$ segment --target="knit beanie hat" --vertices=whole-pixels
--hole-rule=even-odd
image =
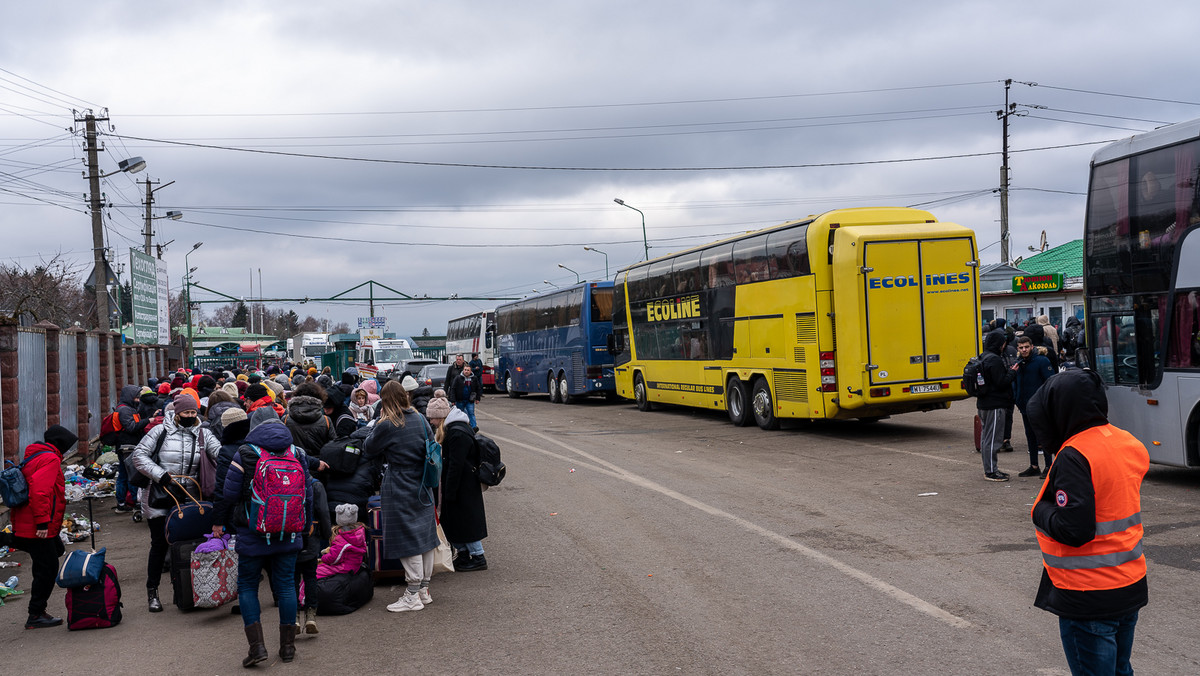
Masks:
[[[273,395],[273,398],[277,400],[282,396],[285,390],[283,386],[273,380],[268,379],[261,382],[270,389]]]
[[[336,519],[337,525],[341,528],[348,528],[358,521],[358,506],[352,503],[339,504],[335,509]]]
[[[234,400],[238,399],[240,395],[238,388],[235,382],[227,382],[222,386],[222,390],[229,394]]]
[[[432,399],[428,404],[426,410],[426,415],[431,425],[435,426],[440,425],[443,420],[448,416],[452,407],[451,403],[445,397]]]
[[[223,412],[220,418],[222,428],[226,428],[236,422],[246,420],[248,419],[247,415],[244,410],[236,406],[233,406]]]
[[[410,375],[405,375],[402,380],[401,384],[404,390],[408,392],[411,392],[419,388],[419,386],[415,379]]]
[[[198,411],[198,403],[194,397],[186,392],[182,392],[174,398],[174,412],[177,414],[184,411]]]
[[[245,398],[250,402],[256,401],[268,395],[267,387],[259,383],[248,386],[245,392]]]

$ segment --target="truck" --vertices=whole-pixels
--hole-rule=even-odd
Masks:
[[[298,334],[289,341],[292,347],[291,355],[293,362],[299,364],[310,360],[319,365],[320,361],[320,356],[329,350],[328,334],[324,333],[306,332]]]
[[[357,348],[356,366],[363,377],[370,377],[380,373],[385,373],[397,369],[405,362],[414,358],[412,347],[408,340],[402,339],[371,338],[360,341]]]

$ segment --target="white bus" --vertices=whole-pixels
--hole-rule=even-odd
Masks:
[[[1185,467],[1200,467],[1200,265],[1200,119],[1127,138],[1098,150],[1092,158],[1084,236],[1087,360],[1107,384],[1110,423],[1129,431],[1147,446],[1152,462]]]
[[[462,354],[466,361],[470,361],[472,353],[477,353],[484,364],[483,373],[481,377],[483,388],[494,388],[495,382],[494,370],[495,366],[495,310],[476,312],[466,316],[450,320],[448,324],[446,338],[446,351],[447,359],[452,361],[457,354]]]

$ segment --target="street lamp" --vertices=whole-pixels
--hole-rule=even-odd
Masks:
[[[575,274],[576,278],[576,283],[580,283],[581,280],[578,273],[572,269],[562,264],[558,264],[558,267],[569,271]]]
[[[621,198],[615,198],[614,202],[620,205],[631,209],[641,214],[642,222],[643,236],[645,256],[645,260],[648,260],[648,243],[646,237],[645,218],[644,214],[641,210],[626,203]]]
[[[188,262],[188,256],[197,249],[202,246],[203,242],[197,242],[193,246],[185,255],[185,269],[187,269],[185,288],[186,308],[186,316],[188,324],[187,359],[187,363],[190,369],[192,364],[193,352],[193,327],[190,298],[191,274],[198,268],[190,268]]]
[[[136,173],[144,169],[146,164],[142,157],[133,157],[119,162],[117,171],[105,173],[99,171],[96,153],[96,134],[94,128],[94,118],[89,117],[89,123],[87,135],[88,147],[88,174],[95,271],[93,279],[97,304],[97,325],[99,330],[105,332],[110,330],[108,299],[106,250],[104,245],[100,183],[100,179],[122,172]]]
[[[605,264],[606,268],[605,279],[608,279],[609,275],[609,269],[608,262],[607,253],[594,248],[589,246],[585,246],[582,248],[586,251],[591,251],[595,252],[600,253],[605,256]]]
[[[543,284],[549,285],[555,288],[562,288],[557,285],[553,283],[548,280],[543,280]]]

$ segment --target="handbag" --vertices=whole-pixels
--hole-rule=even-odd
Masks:
[[[59,587],[67,589],[74,589],[95,584],[101,581],[104,574],[106,547],[95,551],[95,532],[92,528],[91,538],[92,550],[75,549],[69,552],[58,574],[56,582]],[[92,497],[87,497],[89,509],[89,523],[95,523],[92,514]]]
[[[138,470],[133,460],[134,454],[132,451],[123,460],[127,471],[128,483],[135,488],[148,488],[150,485],[150,478]],[[154,446],[154,450],[151,455],[151,459],[156,465],[166,436],[165,427],[160,430]]]
[[[171,481],[166,485],[156,482],[150,485],[147,501],[150,507],[154,509],[168,509],[175,505],[190,501],[198,502],[202,493],[198,480],[194,477],[186,475],[171,475]]]
[[[192,599],[195,608],[216,608],[235,599],[237,595],[237,581],[238,561],[237,552],[228,547],[228,539],[214,539],[209,542],[222,543],[225,547],[211,551],[201,551],[199,547],[191,554],[190,563],[192,586]]]
[[[211,533],[215,520],[215,510],[211,502],[199,500],[199,495],[188,494],[189,501],[176,501],[175,506],[168,511],[167,520],[164,527],[166,539],[169,544],[190,540],[200,539],[206,533]],[[181,488],[186,494],[186,489]]]
[[[433,573],[451,572],[455,572],[453,564],[454,553],[447,540],[440,522],[437,522],[437,530],[439,545],[434,551],[433,562]]]

